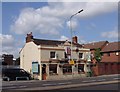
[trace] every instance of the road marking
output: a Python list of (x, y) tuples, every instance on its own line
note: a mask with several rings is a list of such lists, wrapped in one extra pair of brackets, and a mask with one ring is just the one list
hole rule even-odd
[(92, 80), (89, 82), (93, 82), (97, 80)]
[(18, 88), (16, 87), (5, 87), (3, 88), (1, 89), (7, 89)]
[(57, 83), (60, 84), (70, 84), (72, 82), (67, 82), (65, 83)]
[(91, 80), (89, 81), (81, 81), (84, 82), (95, 82), (97, 80)]
[(88, 81), (81, 81), (84, 82), (90, 82)]
[(44, 86), (55, 85), (57, 84), (43, 84)]
[[(67, 82), (63, 83), (57, 83), (62, 85), (63, 84), (70, 84), (72, 82)], [(58, 85), (56, 84), (43, 84), (42, 85), (47, 86), (54, 85)]]
[(10, 87), (3, 87), (3, 89), (8, 89), (19, 88), (24, 88), (28, 86), (12, 86)]
[(96, 80), (99, 81), (105, 81), (107, 79), (99, 79), (101, 80)]
[(67, 84), (65, 83), (57, 83), (60, 84)]
[(19, 86), (19, 88), (23, 88), (28, 86)]
[(112, 79), (119, 80), (120, 78), (114, 78)]

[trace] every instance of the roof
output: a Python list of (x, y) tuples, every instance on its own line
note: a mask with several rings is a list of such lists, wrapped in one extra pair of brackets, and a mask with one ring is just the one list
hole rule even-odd
[[(61, 41), (55, 40), (51, 40), (39, 39), (34, 38), (33, 41), (36, 45), (49, 45), (56, 46), (62, 44), (63, 44), (67, 41)], [(75, 43), (73, 44), (79, 47), (82, 47), (82, 45), (78, 43)], [(70, 41), (69, 43), (71, 43)]]
[(103, 45), (104, 47), (107, 42), (108, 44), (108, 41), (99, 41), (101, 42), (96, 42), (85, 44), (83, 44), (84, 49), (85, 48), (92, 49), (103, 48)]
[(34, 37), (33, 42), (37, 45), (55, 45), (64, 44), (65, 42), (66, 41), (61, 41), (53, 40), (49, 40), (39, 39), (35, 39)]
[(120, 44), (120, 40), (119, 42), (113, 42), (106, 44), (106, 45), (102, 50), (102, 52), (107, 52), (116, 51), (120, 51), (120, 46), (119, 48)]

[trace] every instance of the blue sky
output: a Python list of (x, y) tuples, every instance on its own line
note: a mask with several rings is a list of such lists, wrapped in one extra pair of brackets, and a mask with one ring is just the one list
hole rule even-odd
[(25, 43), (25, 37), (27, 33), (32, 32), (33, 32), (33, 36), (36, 38), (44, 39), (59, 40), (66, 40), (66, 39), (70, 40), (70, 34), (69, 19), (71, 15), (77, 12), (82, 9), (84, 9), (84, 11), (79, 14), (78, 14), (72, 18), (72, 22), (73, 36), (77, 35), (79, 39), (79, 43), (87, 43), (97, 41), (104, 41), (106, 40), (111, 42), (119, 40), (118, 39), (118, 14), (117, 3), (109, 2), (79, 2), (75, 3), (65, 2), (15, 2), (3, 2), (2, 5), (2, 34), (0, 34), (0, 38), (5, 41), (2, 43), (3, 47), (3, 53), (15, 54), (15, 57), (19, 56), (19, 51), (23, 46)]

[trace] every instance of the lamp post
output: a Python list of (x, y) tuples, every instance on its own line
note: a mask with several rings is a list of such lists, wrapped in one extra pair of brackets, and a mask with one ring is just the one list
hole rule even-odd
[(72, 15), (71, 14), (70, 21), (70, 25), (71, 37), (71, 60), (73, 60), (72, 53), (72, 21), (71, 21), (73, 17), (79, 13), (80, 13), (84, 10), (83, 9), (81, 10), (76, 13)]

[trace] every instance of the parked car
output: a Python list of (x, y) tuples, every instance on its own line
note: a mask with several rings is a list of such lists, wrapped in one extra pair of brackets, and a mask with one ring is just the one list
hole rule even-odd
[(14, 80), (28, 80), (32, 79), (31, 76), (31, 74), (27, 72), (23, 69), (17, 68), (3, 68), (2, 71), (2, 79), (5, 80), (9, 81)]

